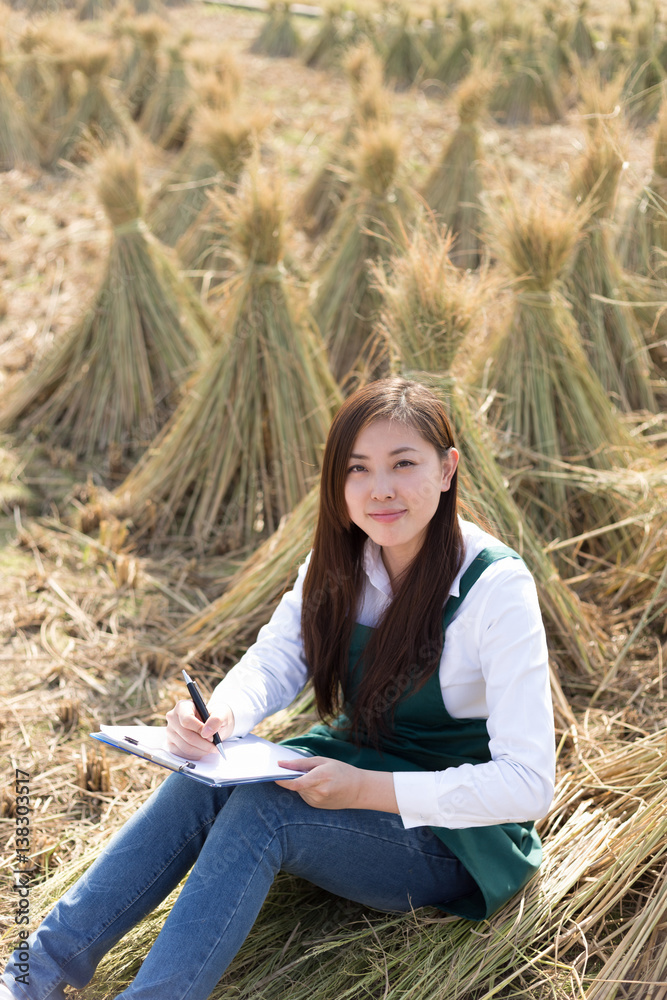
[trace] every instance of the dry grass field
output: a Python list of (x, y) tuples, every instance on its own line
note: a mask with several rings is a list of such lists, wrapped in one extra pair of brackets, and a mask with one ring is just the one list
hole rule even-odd
[[(571, 561), (567, 588), (583, 601), (597, 638), (596, 666), (588, 673), (574, 667), (562, 643), (553, 642), (559, 761), (557, 800), (542, 826), (548, 853), (544, 869), (524, 895), (480, 927), (427, 910), (397, 919), (336, 900), (294, 879), (280, 877), (253, 932), (213, 997), (273, 1000), (356, 998), (466, 1000), (519, 997), (561, 1000), (665, 1000), (667, 994), (667, 539), (665, 463), (667, 367), (652, 369), (657, 411), (623, 416), (634, 437), (648, 438), (652, 474), (643, 466), (645, 488), (658, 490), (644, 536), (651, 550), (638, 578), (631, 561), (577, 558), (582, 543), (562, 547)], [(16, 842), (15, 768), (30, 775), (31, 925), (161, 778), (159, 771), (123, 755), (104, 752), (87, 736), (103, 723), (156, 723), (183, 693), (175, 635), (222, 594), (254, 548), (200, 551), (180, 539), (150, 548), (133, 536), (131, 526), (111, 514), (105, 499), (127, 470), (83, 460), (59, 445), (6, 434), (0, 438), (0, 747), (4, 763), (0, 803), (0, 960), (14, 943)], [(29, 166), (0, 172), (0, 401), (43, 354), (72, 328), (94, 297), (114, 237), (95, 190), (97, 158), (85, 157), (52, 170)], [(257, 154), (260, 172), (278, 179), (286, 209), (286, 268), (306, 290), (325, 243), (309, 239), (294, 221), (298, 198), (341, 132), (352, 109), (351, 83), (342, 68), (311, 69), (300, 58), (276, 59), (248, 52), (267, 15), (197, 1), (158, 12), (172, 43), (188, 34), (187, 59), (194, 61), (219, 45), (238, 67), (242, 85), (234, 108), (241, 118), (263, 114)], [(486, 116), (481, 123), (482, 182), (491, 206), (512, 190), (520, 203), (539, 191), (545, 212), (569, 191), (588, 136), (575, 81), (565, 76), (563, 119), (551, 123), (508, 126)], [(419, 189), (458, 122), (454, 92), (421, 81), (409, 89), (389, 90), (391, 119), (401, 132), (400, 179)], [(617, 138), (624, 159), (612, 224), (617, 227), (651, 172), (656, 125), (623, 123)], [(106, 1000), (118, 994), (155, 934), (160, 912), (109, 958), (85, 997)], [(138, 128), (135, 136), (146, 204), (155, 197), (180, 154), (154, 145)], [(483, 352), (511, 311), (511, 286), (505, 280), (483, 304), (470, 347)], [(245, 642), (242, 623), (225, 647), (193, 658), (198, 678), (209, 691)], [(4, 59), (14, 53), (27, 28), (46, 19), (19, 6), (0, 9)], [(261, 732), (276, 738), (303, 726), (315, 716), (308, 697), (267, 722)], [(113, 39), (111, 18), (76, 22), (73, 10), (62, 9), (56, 17), (94, 41)], [(587, 17), (603, 31), (631, 14), (621, 5), (589, 4)], [(299, 17), (297, 27), (305, 39), (316, 34), (319, 21)]]

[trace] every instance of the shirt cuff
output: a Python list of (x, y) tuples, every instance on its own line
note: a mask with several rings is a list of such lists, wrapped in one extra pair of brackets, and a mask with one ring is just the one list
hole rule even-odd
[(254, 727), (256, 723), (256, 707), (251, 700), (239, 690), (229, 691), (229, 696), (225, 697), (225, 691), (214, 691), (208, 703), (207, 707), (211, 715), (217, 714), (217, 706), (222, 704), (230, 707), (234, 715), (234, 728), (231, 736), (236, 737), (242, 737), (248, 734)]
[(434, 820), (438, 812), (438, 804), (435, 772), (393, 772), (394, 787), (398, 808), (405, 829), (428, 825), (439, 825)]

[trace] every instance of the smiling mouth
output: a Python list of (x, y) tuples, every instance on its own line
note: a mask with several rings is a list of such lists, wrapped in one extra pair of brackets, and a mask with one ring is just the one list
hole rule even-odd
[(393, 521), (406, 513), (406, 509), (401, 510), (381, 512), (374, 512), (367, 515), (375, 520), (383, 523)]

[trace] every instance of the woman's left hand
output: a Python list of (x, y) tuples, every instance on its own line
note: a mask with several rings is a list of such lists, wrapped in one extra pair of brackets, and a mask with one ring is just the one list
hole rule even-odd
[(298, 793), (306, 803), (316, 808), (331, 809), (346, 809), (350, 808), (367, 809), (397, 813), (398, 809), (394, 792), (392, 775), (388, 772), (371, 772), (337, 760), (323, 757), (308, 758), (279, 761), (281, 766), (305, 772), (303, 777), (276, 782), (279, 786)]

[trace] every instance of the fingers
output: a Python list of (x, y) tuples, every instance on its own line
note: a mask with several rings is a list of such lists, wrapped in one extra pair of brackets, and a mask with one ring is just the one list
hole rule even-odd
[(280, 760), (277, 762), (279, 766), (295, 770), (307, 772), (320, 765), (325, 762), (325, 758), (317, 757), (312, 757), (310, 758), (296, 759)]
[(193, 703), (188, 698), (180, 701), (166, 714), (167, 724), (167, 746), (170, 751), (180, 756), (195, 760), (214, 751), (211, 735), (218, 730), (223, 739), (231, 735), (233, 728), (233, 714), (230, 710), (225, 713), (225, 718), (211, 716), (205, 726), (196, 715)]

